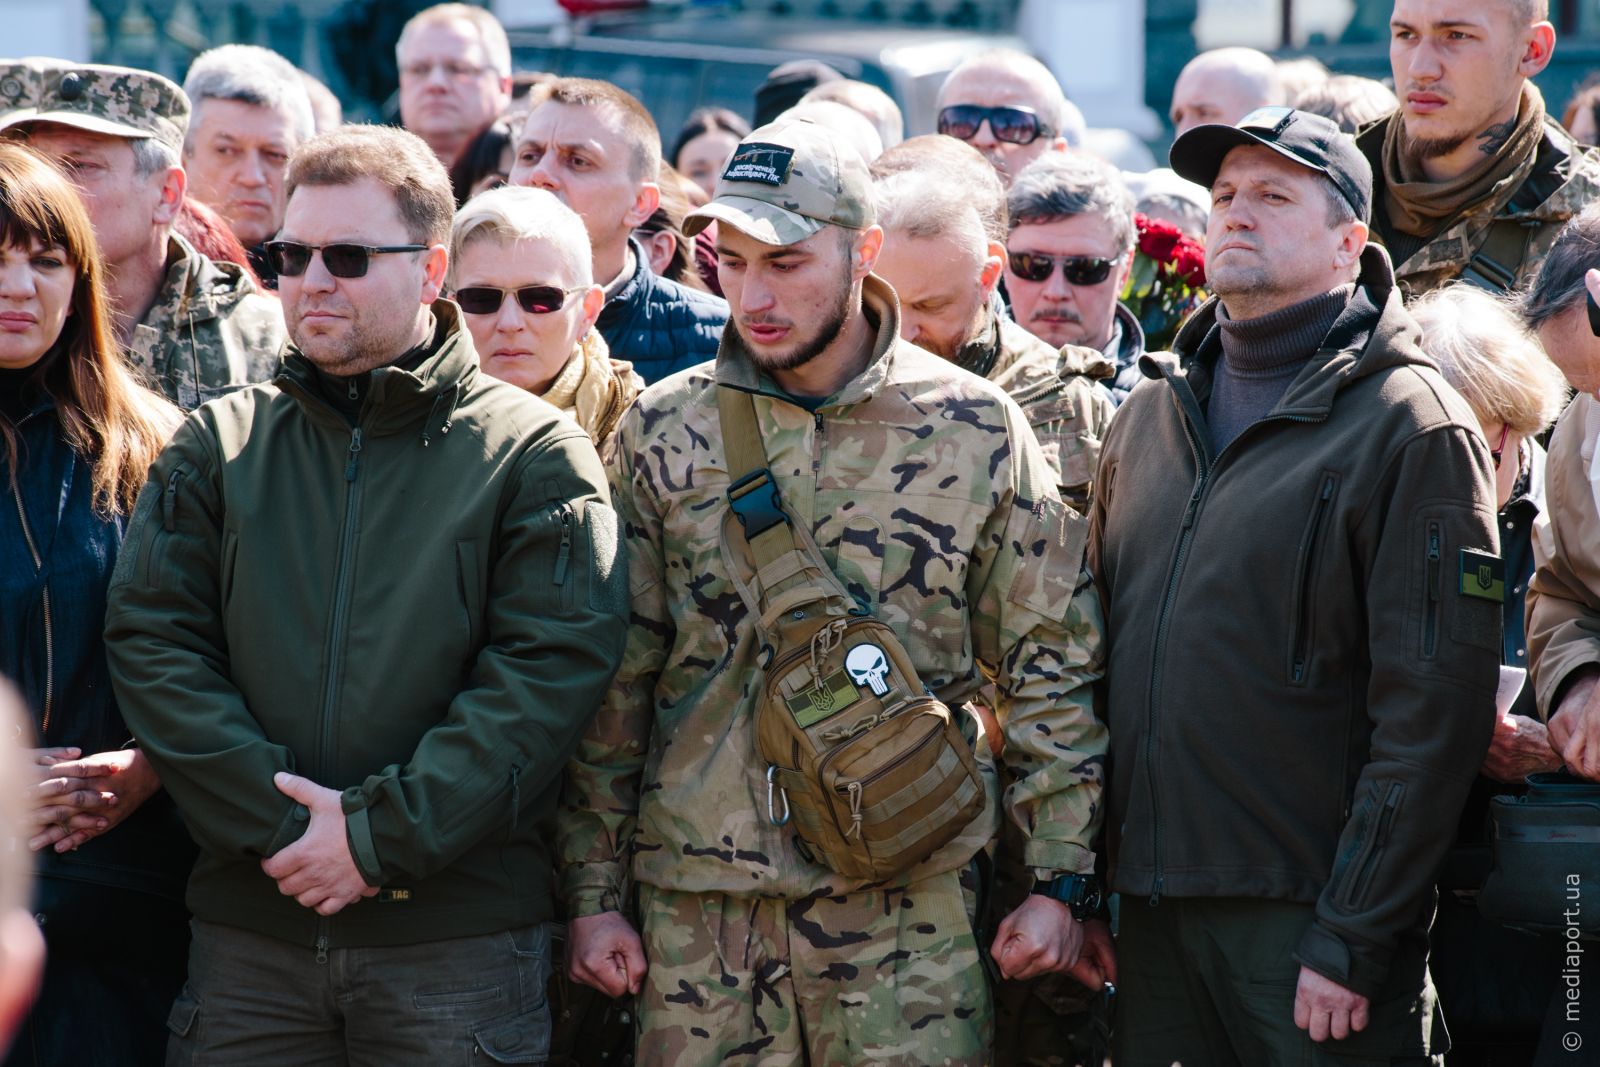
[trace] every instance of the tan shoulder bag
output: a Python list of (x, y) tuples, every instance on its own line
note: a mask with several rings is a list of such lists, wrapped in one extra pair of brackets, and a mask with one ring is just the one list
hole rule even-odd
[(926, 690), (895, 632), (852, 599), (829, 567), (808, 532), (790, 521), (770, 472), (751, 394), (720, 386), (718, 406), (730, 478), (727, 497), (754, 558), (764, 679), (756, 714), (758, 748), (767, 768), (769, 817), (781, 826), (792, 822), (802, 848), (812, 859), (849, 878), (880, 882), (903, 873), (958, 836), (984, 808), (985, 794), (973, 754), (947, 706)]

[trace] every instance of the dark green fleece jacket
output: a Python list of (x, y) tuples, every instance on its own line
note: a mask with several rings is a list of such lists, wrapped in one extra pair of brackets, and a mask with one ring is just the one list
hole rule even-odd
[(1316, 903), (1316, 915), (1296, 958), (1322, 975), (1370, 998), (1383, 987), (1397, 949), (1425, 947), (1435, 873), (1491, 738), (1500, 654), (1500, 602), (1467, 593), (1498, 551), (1495, 500), (1487, 451), (1469, 409), (1417, 347), (1418, 327), (1403, 307), (1385, 254), (1374, 246), (1365, 253), (1355, 295), (1274, 408), (1216, 452), (1204, 413), (1219, 353), (1215, 301), (1199, 309), (1175, 340), (1176, 370), (1146, 360), (1145, 375), (1111, 424), (1097, 478), (1088, 555), (1104, 598), (1109, 646), (1105, 712), (1111, 738), (1108, 815), (1111, 886), (1142, 898), (1239, 897)]
[[(588, 436), (544, 402), (482, 374), (456, 308), (439, 301), (434, 351), (409, 371), (392, 365), (372, 372), (354, 426), (322, 398), (310, 362), (291, 348), (275, 382), (242, 390), (194, 411), (154, 466), (134, 514), (112, 583), (106, 633), (112, 676), (125, 717), (181, 810), (201, 852), (188, 887), (188, 906), (202, 919), (318, 947), (396, 945), (498, 932), (550, 917), (551, 866), (545, 829), (555, 807), (561, 772), (618, 664), (626, 631), (627, 583), (604, 473)], [(349, 846), (365, 879), (383, 891), (325, 920), (281, 894), (259, 863), (300, 837), (309, 815), (273, 786), (276, 771), (289, 771), (341, 791)]]

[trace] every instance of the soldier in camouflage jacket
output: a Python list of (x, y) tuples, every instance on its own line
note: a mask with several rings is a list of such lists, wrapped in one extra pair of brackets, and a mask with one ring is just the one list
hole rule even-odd
[[(1002, 811), (998, 786), (962, 836), (898, 877), (869, 886), (847, 880), (813, 862), (774, 824), (752, 718), (761, 672), (749, 584), (751, 571), (724, 495), (730, 483), (715, 395), (720, 387), (752, 393), (769, 463), (788, 513), (806, 527), (847, 589), (897, 632), (926, 685), (955, 708), (992, 681), (1014, 780), (1002, 809), (1024, 829), (1028, 861), (1042, 877), (1092, 871), (1106, 735), (1092, 712), (1091, 685), (1100, 675), (1102, 634), (1097, 598), (1081, 569), (1084, 521), (1059, 500), (1053, 477), (1017, 406), (998, 388), (898, 339), (898, 310), (891, 288), (869, 274), (881, 231), (873, 226), (863, 163), (806, 122), (758, 129), (735, 154), (715, 199), (702, 213), (720, 220), (724, 286), (735, 299), (717, 361), (649, 388), (623, 421), (612, 479), (630, 565), (632, 621), (622, 669), (569, 770), (559, 833), (563, 888), (573, 920), (572, 975), (611, 993), (639, 991), (639, 1063), (716, 1063), (734, 1053), (788, 1062), (927, 1064), (988, 1062), (989, 992), (959, 875), (994, 835)], [(798, 395), (770, 343), (784, 306), (760, 308), (751, 293), (830, 254), (852, 279), (835, 342), (820, 349), (854, 371), (825, 396)], [(1002, 966), (1069, 967), (1077, 960), (1078, 927), (1056, 901), (1035, 898), (996, 939)], [(614, 913), (626, 908), (630, 881), (638, 887), (642, 946)], [(1031, 932), (1046, 926), (1064, 940), (1034, 954)]]
[(0, 64), (0, 128), (24, 139), (72, 174), (94, 225), (115, 310), (118, 337), (148, 385), (187, 411), (246, 384), (271, 380), (278, 366), (286, 329), (277, 300), (257, 292), (241, 266), (209, 260), (172, 231), (172, 223), (182, 205), (185, 185), (180, 160), (191, 107), (181, 88), (159, 75), (134, 69), (36, 58)]

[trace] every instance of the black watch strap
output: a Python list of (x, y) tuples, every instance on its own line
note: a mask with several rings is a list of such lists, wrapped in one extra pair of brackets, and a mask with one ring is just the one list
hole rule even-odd
[(1081, 922), (1101, 914), (1103, 898), (1098, 880), (1093, 874), (1072, 874), (1059, 876), (1049, 880), (1036, 880), (1032, 892), (1036, 894), (1047, 896), (1068, 906), (1076, 920)]

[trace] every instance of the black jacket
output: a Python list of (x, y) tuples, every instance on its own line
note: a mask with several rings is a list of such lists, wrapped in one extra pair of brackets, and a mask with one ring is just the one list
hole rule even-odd
[(614, 298), (607, 301), (595, 324), (613, 357), (631, 362), (635, 370), (649, 385), (679, 371), (715, 358), (729, 310), (725, 299), (687, 287), (654, 274), (641, 244), (630, 238), (635, 268), (634, 275)]
[(1500, 602), (1463, 593), (1461, 578), (1476, 582), (1480, 557), (1497, 555), (1496, 508), (1488, 454), (1469, 409), (1417, 347), (1418, 327), (1403, 308), (1385, 255), (1375, 246), (1364, 255), (1357, 293), (1276, 407), (1216, 454), (1203, 411), (1219, 349), (1215, 300), (1200, 309), (1175, 339), (1178, 370), (1145, 360), (1146, 374), (1111, 424), (1097, 477), (1089, 555), (1105, 604), (1109, 648), (1105, 711), (1111, 737), (1108, 828), (1112, 887), (1142, 897), (1238, 897), (1316, 903), (1316, 917), (1296, 953), (1301, 963), (1363, 996), (1378, 994), (1397, 950), (1426, 936), (1434, 875), (1491, 738), (1500, 653)]
[[(123, 540), (124, 520), (94, 512), (90, 464), (66, 442), (53, 402), (43, 392), (30, 393), (19, 406), (8, 404), (22, 440), (16, 482), (0, 474), (5, 499), (0, 507), (0, 673), (17, 684), (43, 746), (78, 746), (85, 756), (122, 747), (131, 738), (111, 690), (102, 631), (109, 579)], [(83, 916), (53, 914), (69, 900), (99, 899), (61, 892), (63, 882), (124, 888), (180, 900), (195, 849), (166, 793), (160, 791), (122, 824), (68, 854), (45, 850), (37, 856), (40, 879), (37, 908), (57, 919), (82, 922)]]

